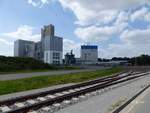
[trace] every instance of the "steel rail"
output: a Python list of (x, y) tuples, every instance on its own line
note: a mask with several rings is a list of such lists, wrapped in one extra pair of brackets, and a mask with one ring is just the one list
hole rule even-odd
[[(78, 97), (79, 95), (83, 95), (89, 92), (95, 91), (96, 90), (105, 88), (109, 86), (117, 84), (131, 80), (133, 80), (133, 79), (141, 77), (150, 73), (143, 73), (145, 74), (140, 74), (136, 76), (130, 76), (132, 77), (128, 76), (129, 77), (125, 76), (120, 77), (120, 76), (111, 79), (105, 83), (99, 84), (95, 86), (90, 87), (82, 90), (78, 91), (72, 93), (57, 97), (53, 99), (49, 99), (45, 101), (41, 102), (31, 105), (20, 108), (10, 111), (6, 112), (7, 113), (25, 113), (29, 111), (30, 110), (36, 110), (41, 108), (42, 107), (52, 105), (52, 104), (62, 102), (62, 101), (67, 99), (67, 100), (72, 98), (73, 97)], [(127, 78), (125, 79), (122, 78)], [(121, 80), (122, 79), (124, 80)]]
[(6, 100), (0, 101), (0, 106), (5, 105), (10, 105), (15, 103), (18, 102), (26, 101), (28, 99), (33, 99), (39, 97), (45, 96), (49, 94), (54, 94), (60, 92), (62, 92), (68, 90), (82, 87), (95, 84), (98, 83), (107, 81), (112, 78), (114, 78), (124, 73), (127, 73), (127, 75), (131, 74), (133, 72), (129, 71), (131, 72), (126, 72), (124, 71), (116, 74), (114, 74), (111, 76), (103, 77), (98, 79), (92, 80), (85, 82), (84, 82), (77, 84), (69, 86), (64, 87), (51, 90), (43, 92), (32, 94), (24, 96), (22, 96)]

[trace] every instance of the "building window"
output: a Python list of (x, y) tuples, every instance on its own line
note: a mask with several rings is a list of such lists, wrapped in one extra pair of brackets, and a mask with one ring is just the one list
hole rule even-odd
[(85, 52), (84, 56), (84, 60), (87, 60), (87, 54)]
[(56, 52), (53, 52), (53, 59), (60, 59), (60, 53)]
[(54, 59), (53, 64), (60, 64), (60, 61), (55, 61)]
[(48, 62), (48, 53), (46, 51), (46, 62)]

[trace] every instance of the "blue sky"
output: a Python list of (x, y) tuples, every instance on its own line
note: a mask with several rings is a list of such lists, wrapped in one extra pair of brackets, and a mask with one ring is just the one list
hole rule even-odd
[(43, 25), (51, 24), (55, 25), (56, 31), (56, 35), (64, 37), (64, 54), (72, 49), (78, 58), (80, 55), (80, 44), (97, 44), (99, 47), (99, 57), (110, 58), (116, 56), (120, 57), (127, 56), (127, 57), (136, 56), (142, 54), (150, 54), (150, 0), (109, 0), (109, 4), (106, 0), (1, 0), (0, 3), (0, 55), (13, 56), (13, 42), (18, 39), (21, 39), (37, 41), (40, 39), (40, 30)]

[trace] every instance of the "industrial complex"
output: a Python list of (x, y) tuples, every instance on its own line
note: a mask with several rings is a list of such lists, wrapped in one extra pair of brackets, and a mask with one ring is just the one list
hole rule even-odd
[(150, 38), (150, 0), (0, 0), (0, 73), (0, 113), (150, 113)]
[[(62, 64), (63, 62), (63, 38), (61, 37), (55, 36), (55, 28), (54, 26), (50, 24), (51, 25), (43, 26), (45, 27), (41, 29), (41, 40), (38, 42), (28, 41), (24, 40), (20, 40), (20, 39), (15, 41), (14, 46), (14, 56), (21, 57), (31, 57), (49, 64)], [(94, 45), (81, 45), (80, 56), (80, 58), (75, 58), (75, 55), (73, 55), (72, 51), (70, 55), (68, 52), (65, 56), (65, 64), (96, 64), (98, 60), (98, 46)]]

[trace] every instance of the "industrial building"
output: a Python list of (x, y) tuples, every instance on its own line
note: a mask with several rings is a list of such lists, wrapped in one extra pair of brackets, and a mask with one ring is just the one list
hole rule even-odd
[(63, 38), (56, 36), (55, 35), (55, 27), (53, 25), (49, 25), (47, 26), (43, 26), (45, 27), (41, 29), (41, 40), (38, 42), (29, 41), (23, 40), (19, 40), (15, 41), (14, 46), (14, 56), (21, 57), (30, 57), (34, 58), (38, 60), (44, 61), (45, 63), (54, 64), (62, 64), (63, 45)]
[(24, 57), (33, 57), (34, 59), (35, 49), (35, 43), (31, 41), (20, 40), (16, 40), (18, 41), (15, 41), (14, 46), (14, 54), (15, 56)]
[(67, 65), (72, 65), (76, 64), (75, 54), (74, 56), (72, 49), (70, 53), (66, 53), (65, 56), (65, 60), (64, 64)]
[(81, 48), (81, 54), (80, 57), (81, 55), (80, 60), (82, 63), (83, 64), (96, 64), (98, 60), (98, 46), (94, 45), (82, 45)]

